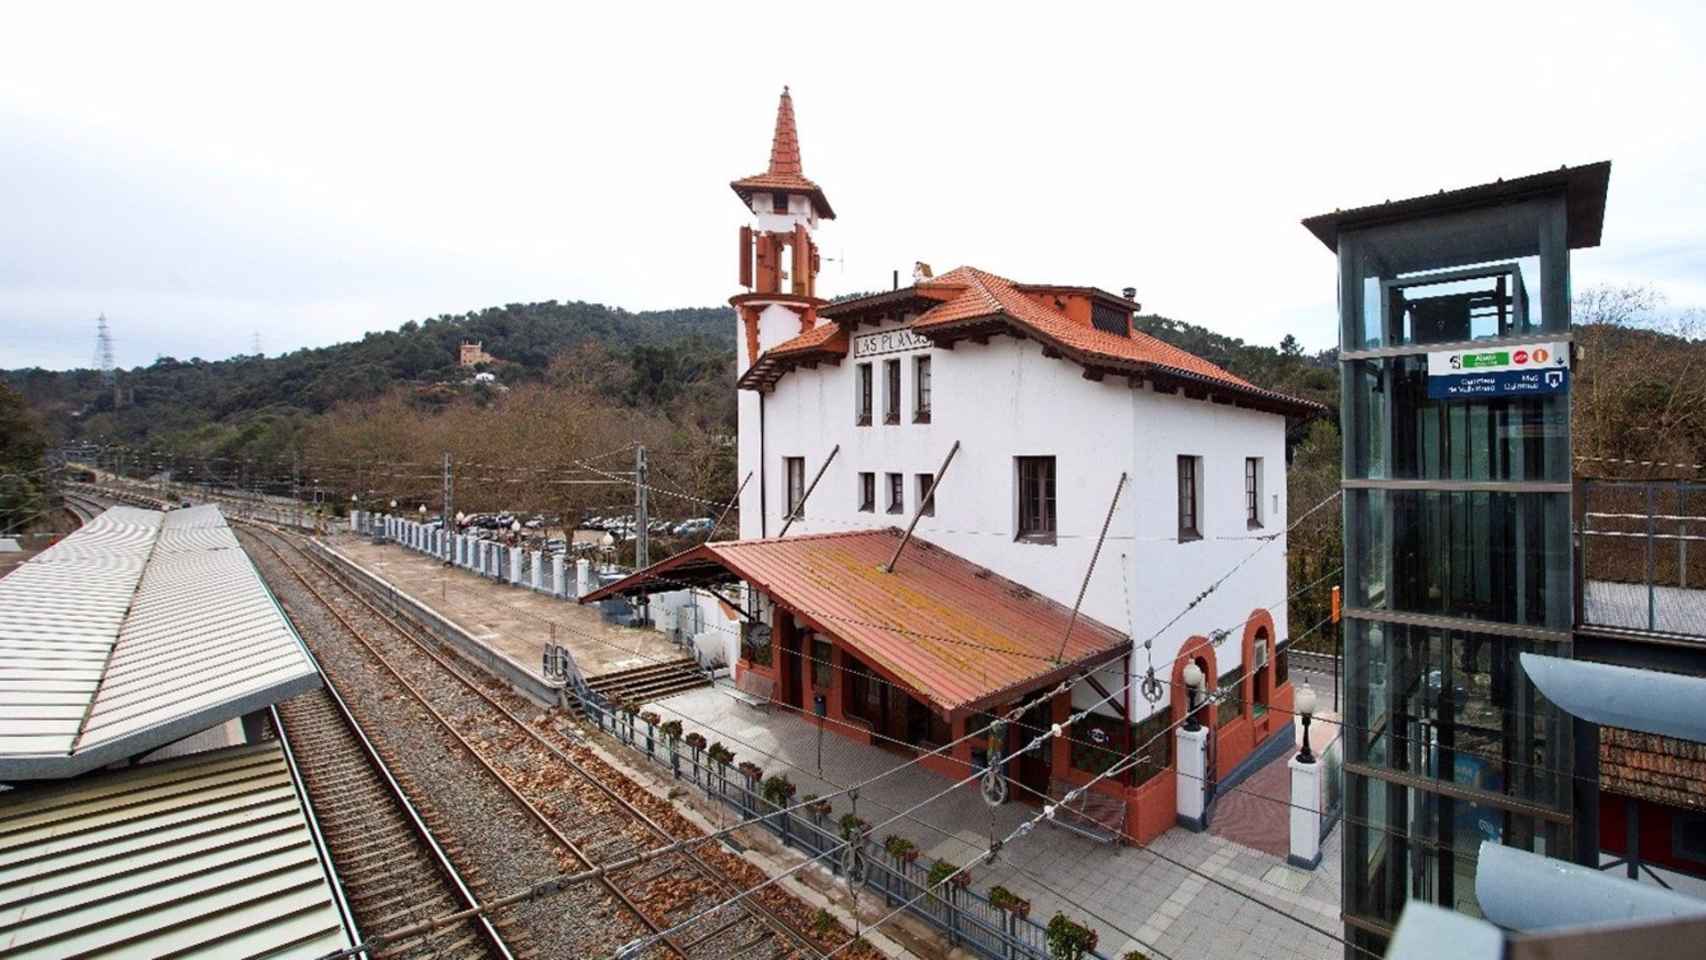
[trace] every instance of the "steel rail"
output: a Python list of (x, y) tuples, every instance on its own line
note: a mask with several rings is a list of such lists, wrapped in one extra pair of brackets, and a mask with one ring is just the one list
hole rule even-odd
[[(351, 735), (361, 754), (382, 780), (388, 794), (397, 804), (414, 834), (428, 850), (431, 858), (464, 908), (479, 908), (479, 900), (468, 886), (445, 850), (409, 799), (329, 676), (311, 652), (307, 650), (309, 658), (324, 681), (324, 690), (337, 715)], [(477, 918), (477, 929), (501, 960), (514, 960), (514, 954), (488, 918), (482, 915)], [(289, 728), (275, 706), (272, 710), (275, 725), (295, 777), (307, 793), (306, 779), (299, 774)], [(319, 832), (317, 815), (312, 815), (315, 832)]]
[[(398, 634), (413, 643), (482, 699), (501, 713), (528, 737), (582, 777), (587, 782), (616, 803), (636, 821), (657, 837), (670, 844), (679, 839), (553, 743), (542, 736), (481, 686), (465, 676), (459, 668), (445, 659), (441, 653), (370, 602), (358, 589), (345, 585), (341, 574), (294, 544), (290, 545), (324, 574), (345, 586), (368, 610), (391, 626)], [(784, 936), (811, 955), (822, 953), (804, 934), (760, 904), (743, 900), (743, 906), (758, 920)], [(682, 854), (704, 877), (726, 893), (740, 892), (740, 887), (702, 859), (695, 851), (687, 850)], [(269, 530), (288, 543), (289, 538)], [(584, 857), (590, 867), (597, 865)]]
[[(467, 752), (513, 799), (561, 845), (590, 869), (599, 865), (520, 793), (426, 697), (407, 680), (359, 629), (265, 538), (255, 537), (345, 628), (379, 663)], [(247, 526), (256, 527), (279, 539), (302, 556), (319, 571), (336, 582), (356, 600), (410, 641), (417, 644), (461, 682), (489, 702), (496, 703), (481, 690), (442, 660), (436, 652), (421, 644), (335, 574), (325, 569), (282, 534), (263, 525), (250, 522)], [(666, 929), (607, 877), (600, 877), (602, 884), (656, 935)], [(679, 957), (686, 958), (689, 954), (672, 938), (665, 938), (664, 944)], [(508, 711), (503, 714), (519, 728), (532, 732)], [(397, 936), (411, 932), (406, 930), (392, 935)]]

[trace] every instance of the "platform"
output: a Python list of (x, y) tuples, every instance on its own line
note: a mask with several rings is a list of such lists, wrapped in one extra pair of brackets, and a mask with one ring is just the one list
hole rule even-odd
[(1583, 620), (1585, 625), (1706, 638), (1706, 590), (1654, 585), (1650, 596), (1647, 584), (1589, 580), (1585, 582)]
[(657, 631), (605, 623), (596, 609), (496, 581), (393, 544), (379, 544), (346, 532), (322, 539), (344, 555), (432, 608), (474, 638), (539, 674), (544, 644), (553, 642), (569, 650), (584, 677), (592, 677), (679, 658), (683, 652)]

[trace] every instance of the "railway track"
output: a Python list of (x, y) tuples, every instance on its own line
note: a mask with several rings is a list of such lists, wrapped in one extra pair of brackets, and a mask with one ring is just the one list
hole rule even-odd
[(315, 819), (336, 866), (344, 894), (363, 938), (382, 937), (385, 945), (369, 954), (373, 958), (426, 958), (511, 960), (517, 956), (491, 921), (483, 917), (393, 940), (400, 931), (429, 918), (480, 906), (478, 900), (453, 865), (448, 852), (429, 827), (430, 813), (423, 814), (410, 802), (381, 752), (373, 745), (328, 679), (326, 688), (290, 699), (274, 709), (275, 725), (313, 803)]
[[(476, 679), (411, 625), (377, 606), (288, 534), (268, 527), (245, 524), (242, 535), (270, 555), (334, 619), (424, 717), (463, 752), (566, 854), (563, 869), (590, 868), (657, 848), (699, 831), (666, 804), (627, 780), (553, 727), (548, 715), (505, 690), (495, 678)], [(804, 907), (774, 886), (734, 903), (725, 902), (765, 878), (756, 868), (719, 847), (709, 845), (640, 864), (600, 879), (605, 891), (637, 925), (630, 930), (652, 940), (650, 948), (634, 956), (772, 959), (819, 956), (845, 940), (845, 930), (804, 932)], [(598, 953), (614, 955), (634, 938), (625, 934), (599, 944)], [(696, 917), (666, 937), (661, 933)], [(859, 957), (866, 947), (844, 952)]]

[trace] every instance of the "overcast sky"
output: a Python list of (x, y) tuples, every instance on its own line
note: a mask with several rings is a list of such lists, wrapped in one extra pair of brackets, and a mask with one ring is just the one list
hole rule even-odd
[(0, 367), (90, 365), (97, 313), (112, 321), (120, 366), (249, 352), (257, 331), (267, 354), (354, 338), (419, 318), (517, 301), (583, 299), (638, 309), (722, 304), (736, 290), (735, 232), (746, 212), (726, 183), (765, 168), (778, 91), (793, 86), (806, 173), (823, 185), (840, 217), (819, 231), (827, 294), (888, 287), (891, 269), (972, 264), (1024, 281), (1136, 287), (1146, 308), (1264, 344), (1294, 332), (1311, 350), (1335, 343), (1333, 257), (1297, 223), (1314, 213), (1602, 159), (1614, 160), (1603, 247), (1576, 254), (1575, 283), (1651, 282), (1677, 307), (1706, 305), (1706, 72), (1701, 5), (1478, 3), (1343, 7), (1108, 4), (862, 4), (652, 8), (645, 4), (428, 6), (187, 4), (23, 4), (9, 8), (0, 42)]

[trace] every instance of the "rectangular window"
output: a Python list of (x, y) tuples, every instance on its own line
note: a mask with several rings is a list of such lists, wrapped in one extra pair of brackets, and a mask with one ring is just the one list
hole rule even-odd
[(899, 359), (891, 359), (884, 362), (885, 370), (885, 405), (884, 424), (900, 424), (901, 386), (901, 364)]
[(1262, 527), (1261, 506), (1261, 474), (1262, 458), (1250, 457), (1245, 460), (1245, 499), (1247, 526), (1251, 529), (1258, 529)]
[(1252, 692), (1251, 703), (1252, 717), (1259, 718), (1268, 713), (1270, 683), (1269, 656), (1269, 639), (1264, 630), (1257, 635), (1254, 642), (1254, 661), (1251, 677)]
[(856, 425), (867, 426), (872, 423), (873, 399), (873, 367), (869, 362), (856, 365)]
[(1242, 684), (1244, 671), (1241, 665), (1221, 677), (1218, 692), (1218, 703), (1216, 713), (1216, 727), (1223, 727), (1243, 716), (1243, 701)]
[(921, 505), (920, 516), (934, 516), (935, 508), (933, 493), (931, 489), (934, 479), (932, 474), (924, 473), (917, 475), (918, 497)]
[(1055, 480), (1055, 458), (1051, 456), (1041, 457), (1016, 457), (1018, 498), (1018, 537), (1026, 539), (1053, 541), (1056, 531)]
[(805, 515), (804, 509), (805, 487), (805, 461), (803, 457), (784, 457), (787, 502), (790, 516), (802, 519)]
[(871, 472), (859, 472), (858, 507), (859, 512), (874, 512), (875, 506), (875, 474)]
[(773, 212), (780, 214), (787, 214), (789, 206), (789, 195), (781, 192), (772, 193), (772, 200)]
[(931, 419), (931, 359), (928, 355), (915, 358), (915, 370), (914, 383), (915, 402), (913, 423), (929, 423)]
[(904, 502), (903, 475), (899, 473), (887, 473), (888, 494), (887, 512), (891, 514), (899, 514), (904, 512)]
[(1276, 689), (1289, 681), (1289, 644), (1282, 644), (1277, 647), (1274, 657), (1273, 672), (1273, 685)]
[(771, 666), (772, 659), (771, 628), (766, 624), (749, 621), (742, 621), (740, 633), (741, 641), (741, 657), (756, 666)]
[(1200, 491), (1200, 458), (1192, 456), (1179, 456), (1177, 460), (1178, 468), (1178, 537), (1180, 542), (1201, 539), (1199, 513)]

